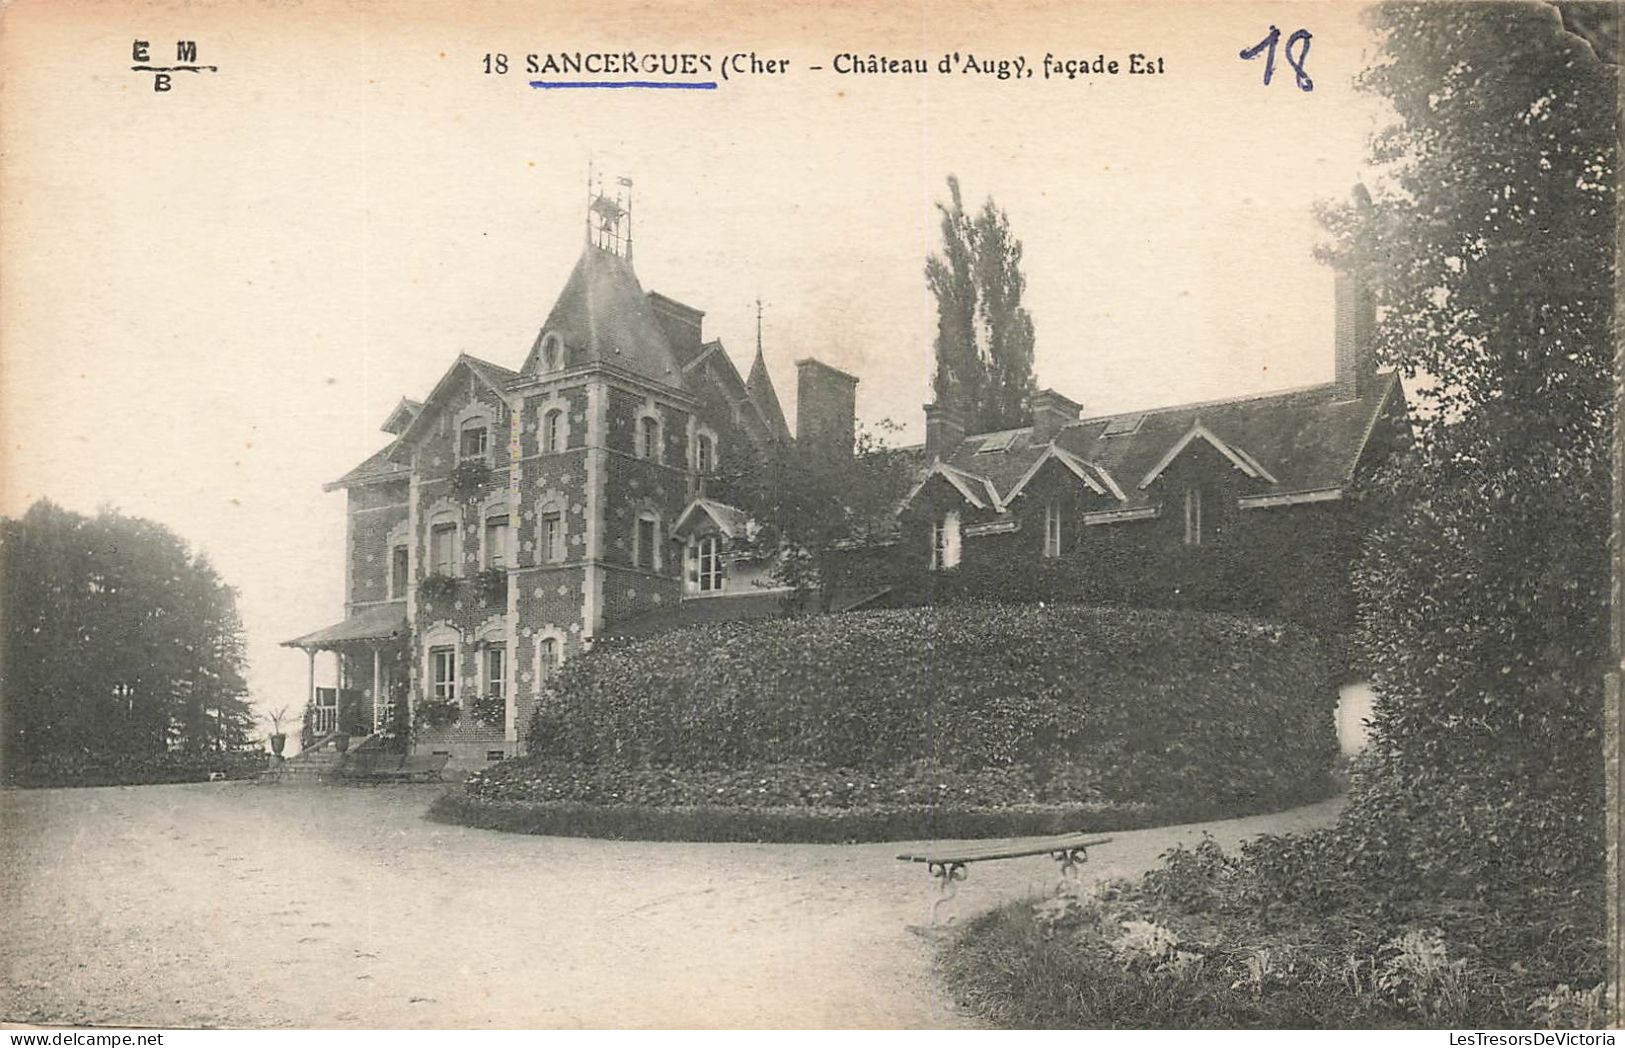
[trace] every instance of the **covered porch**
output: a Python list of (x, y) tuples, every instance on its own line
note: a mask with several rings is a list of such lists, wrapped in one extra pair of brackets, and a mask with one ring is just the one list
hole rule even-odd
[[(336, 734), (363, 735), (389, 731), (408, 700), (409, 682), (408, 626), (403, 601), (362, 608), (338, 623), (285, 642), (283, 646), (303, 650), (307, 657), (307, 698), (313, 735), (319, 739)], [(332, 654), (334, 687), (317, 685), (317, 657), (324, 653)]]

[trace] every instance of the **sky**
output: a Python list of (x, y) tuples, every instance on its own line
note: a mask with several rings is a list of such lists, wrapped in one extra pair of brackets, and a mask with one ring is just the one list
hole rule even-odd
[[(16, 515), (41, 496), (88, 514), (104, 504), (164, 523), (209, 557), (241, 596), (253, 699), (263, 709), (303, 704), (305, 656), (278, 643), (341, 619), (344, 495), (320, 489), (389, 440), (378, 428), (401, 396), (423, 397), (462, 351), (517, 369), (581, 249), (588, 166), (632, 181), (636, 268), (644, 286), (699, 308), (743, 373), (754, 351), (758, 297), (767, 363), (794, 426), (795, 360), (812, 355), (859, 376), (859, 420), (901, 422), (903, 442), (922, 438), (935, 307), (922, 278), (950, 173), (974, 205), (991, 194), (1022, 241), (1038, 379), (1100, 413), (1326, 382), (1332, 371), (1332, 274), (1313, 260), (1315, 201), (1342, 199), (1361, 177), (1381, 108), (1351, 86), (1375, 48), (1354, 4), (923, 3), (874, 11), (855, 3), (773, 9), (747, 3), (558, 5), (329, 2), (56, 5), (22, 0), (6, 8), (0, 40), (0, 228), (6, 232), (0, 267), (0, 514)], [(730, 54), (789, 59), (788, 72), (726, 79), (714, 90), (532, 90), (522, 56), (566, 51)], [(835, 55), (1040, 60), (1160, 55), (1165, 73), (1067, 79), (834, 74)], [(1240, 59), (1273, 26), (1311, 31), (1306, 93), (1282, 57), (1266, 87), (1262, 60)], [(167, 93), (130, 68), (134, 40), (149, 40), (154, 64), (174, 62), (174, 40), (190, 39), (214, 72), (180, 73)], [(508, 54), (507, 76), (483, 73), (485, 55)]]

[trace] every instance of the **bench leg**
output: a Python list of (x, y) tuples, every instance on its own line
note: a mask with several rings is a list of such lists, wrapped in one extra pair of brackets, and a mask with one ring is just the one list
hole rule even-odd
[(962, 863), (939, 863), (933, 862), (928, 864), (928, 873), (938, 881), (938, 897), (934, 902), (931, 909), (931, 925), (952, 924), (957, 918), (957, 913), (951, 911), (945, 921), (939, 921), (942, 910), (946, 907), (952, 911), (958, 909), (955, 905), (959, 883), (967, 877), (967, 871)]
[(1087, 860), (1087, 850), (1084, 846), (1051, 852), (1051, 856), (1059, 865), (1059, 881), (1057, 887), (1058, 893), (1065, 893), (1070, 888), (1074, 889), (1079, 886), (1081, 879), (1078, 866)]

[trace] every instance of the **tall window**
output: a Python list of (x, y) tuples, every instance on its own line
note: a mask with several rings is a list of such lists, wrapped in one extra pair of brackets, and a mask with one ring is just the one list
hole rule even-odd
[(547, 510), (542, 513), (540, 531), (540, 554), (543, 561), (549, 563), (556, 563), (564, 561), (564, 531), (561, 513), (557, 510)]
[(542, 444), (544, 453), (554, 453), (564, 450), (563, 413), (562, 409), (554, 409), (549, 411), (544, 415), (542, 428), (543, 436)]
[(485, 648), (486, 682), (486, 696), (501, 698), (506, 696), (505, 682), (506, 678), (505, 667), (505, 645), (490, 645)]
[(430, 542), (430, 555), (431, 573), (449, 576), (458, 574), (456, 550), (457, 525), (453, 523), (435, 524), (431, 529)]
[(554, 675), (559, 665), (559, 650), (558, 641), (551, 637), (545, 637), (539, 642), (538, 651), (538, 687), (545, 687)]
[(401, 544), (393, 547), (391, 553), (390, 595), (392, 599), (398, 599), (405, 596), (409, 580), (409, 554), (407, 545)]
[(1052, 499), (1045, 505), (1045, 539), (1044, 554), (1048, 557), (1059, 557), (1061, 553), (1062, 535), (1062, 518), (1060, 506), (1056, 500)]
[(430, 652), (432, 695), (436, 701), (456, 701), (456, 664), (455, 648), (449, 647), (433, 647)]
[(508, 565), (509, 528), (509, 518), (507, 514), (486, 517), (484, 550), (487, 568), (502, 568)]
[(1203, 543), (1203, 510), (1202, 489), (1198, 487), (1190, 487), (1185, 490), (1185, 544), (1190, 545), (1198, 545)]
[(484, 419), (471, 419), (463, 424), (460, 436), (459, 452), (462, 459), (484, 458), (488, 451), (488, 428)]
[(723, 579), (720, 537), (711, 533), (700, 538), (698, 542), (697, 558), (698, 564), (698, 587), (701, 592), (720, 592), (723, 587)]
[(660, 461), (660, 438), (658, 421), (652, 417), (646, 416), (639, 419), (638, 428), (638, 456), (651, 461)]
[(696, 446), (696, 469), (699, 473), (708, 474), (714, 470), (714, 447), (712, 438), (705, 434), (701, 434), (697, 437)]
[(658, 521), (651, 515), (644, 515), (637, 520), (634, 544), (634, 563), (639, 567), (658, 571)]
[(958, 510), (950, 510), (932, 523), (931, 570), (941, 570), (956, 567), (960, 561), (961, 546), (960, 537), (960, 518)]

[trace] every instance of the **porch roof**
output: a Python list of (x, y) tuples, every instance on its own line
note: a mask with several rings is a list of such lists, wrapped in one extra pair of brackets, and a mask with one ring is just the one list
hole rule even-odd
[(282, 642), (282, 646), (321, 650), (326, 650), (353, 643), (388, 640), (405, 635), (407, 626), (404, 602), (392, 602), (387, 604), (364, 608), (338, 623), (291, 640)]

